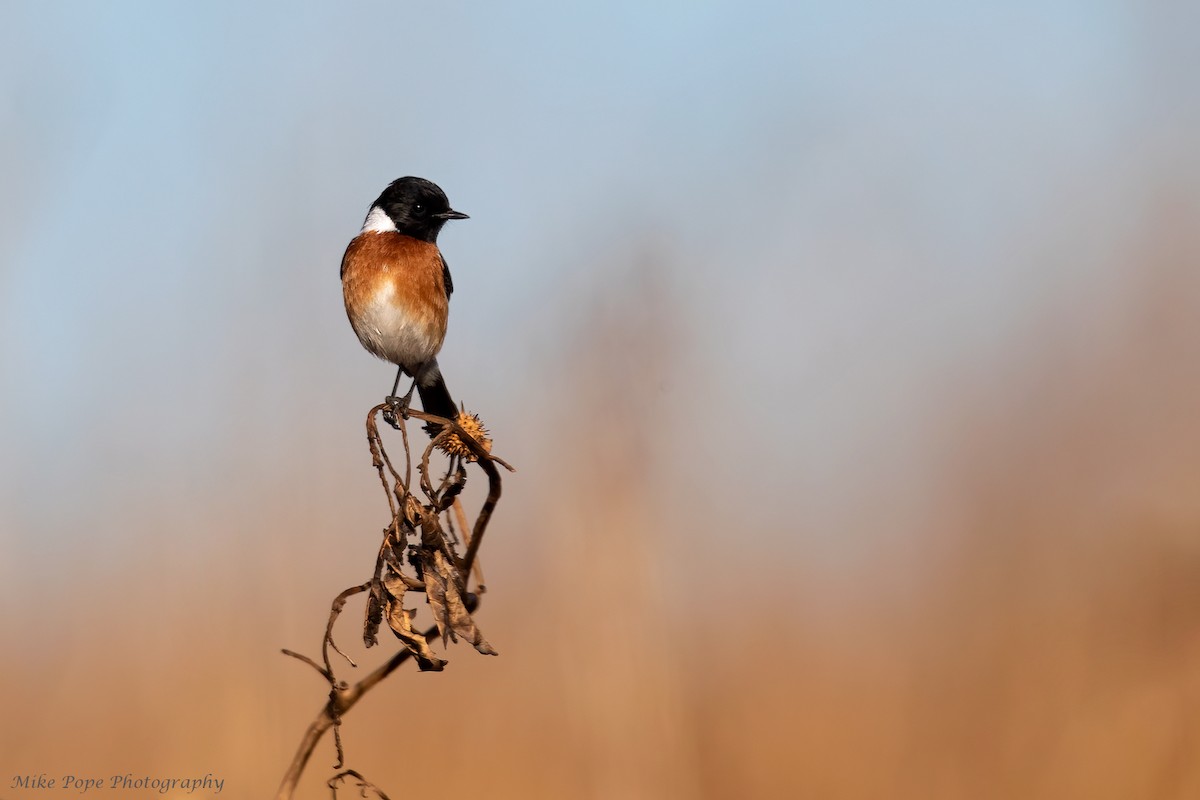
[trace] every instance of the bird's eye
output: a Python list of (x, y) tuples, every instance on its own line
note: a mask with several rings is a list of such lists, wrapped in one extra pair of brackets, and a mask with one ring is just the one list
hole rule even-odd
[(414, 212), (417, 214), (423, 214), (425, 210), (424, 204), (420, 203), (416, 203), (413, 208)]

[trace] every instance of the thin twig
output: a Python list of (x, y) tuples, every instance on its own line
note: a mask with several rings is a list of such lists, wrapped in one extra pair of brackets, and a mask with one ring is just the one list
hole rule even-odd
[(352, 666), (356, 667), (356, 663), (335, 644), (332, 637), (333, 627), (347, 599), (353, 595), (370, 589), (371, 583), (369, 582), (343, 590), (333, 601), (322, 648), (322, 653), (326, 671), (332, 677), (333, 671), (328, 651), (329, 645)]
[(359, 783), (359, 796), (366, 797), (365, 792), (368, 788), (377, 795), (381, 800), (390, 800), (390, 798), (379, 788), (355, 770), (346, 769), (333, 776), (327, 783), (332, 792), (334, 800), (337, 798), (337, 788), (338, 784), (344, 781), (347, 776), (353, 776)]
[(477, 517), (472, 533), (466, 556), (463, 561), (461, 569), (464, 574), (469, 573), (476, 559), (488, 521), (501, 495), (501, 482), (499, 474), (490, 460), (480, 459), (479, 464), (488, 476), (489, 482), (489, 493)]
[(333, 681), (332, 675), (310, 658), (302, 654), (284, 648), (280, 651), (286, 655), (296, 658), (311, 666), (328, 681)]
[[(408, 499), (408, 487), (413, 485), (413, 454), (408, 443), (408, 425), (400, 425), (400, 437), (404, 444), (404, 498)], [(400, 483), (400, 476), (396, 475), (396, 481)], [(401, 500), (402, 506), (406, 500)]]
[(395, 480), (400, 480), (386, 455), (378, 429), (375, 415), (387, 405), (385, 404), (373, 408), (368, 414), (366, 423), (368, 434), (368, 440), (373, 466), (377, 469), (394, 521), (396, 517), (396, 507), (393, 502), (391, 490), (384, 473), (385, 465), (392, 474)]
[[(386, 678), (412, 656), (409, 650), (400, 650), (386, 662), (354, 685), (332, 696), (309, 726), (284, 777), (276, 796), (277, 800), (290, 800), (302, 773), (320, 739), (335, 722), (345, 716), (364, 695)], [(466, 608), (472, 614), (478, 607), (478, 599), (473, 595), (468, 595), (465, 599)], [(437, 626), (431, 626), (423, 635), (431, 642), (437, 640), (439, 633)]]
[[(461, 501), (456, 497), (452, 505), (455, 517), (462, 532), (462, 536), (468, 547), (468, 552), (470, 552), (471, 536), (469, 524), (467, 520)], [(481, 565), (477, 559), (473, 564), (473, 572), (476, 582), (478, 592), (483, 593), (486, 589), (485, 581)]]

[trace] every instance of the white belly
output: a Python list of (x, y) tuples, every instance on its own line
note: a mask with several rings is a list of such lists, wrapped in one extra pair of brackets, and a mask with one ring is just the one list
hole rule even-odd
[(361, 311), (353, 326), (360, 341), (366, 349), (381, 358), (402, 367), (411, 374), (436, 356), (442, 344), (441, 337), (436, 335), (435, 326), (431, 326), (428, 320), (401, 312), (391, 301), (393, 288), (389, 285), (377, 293)]

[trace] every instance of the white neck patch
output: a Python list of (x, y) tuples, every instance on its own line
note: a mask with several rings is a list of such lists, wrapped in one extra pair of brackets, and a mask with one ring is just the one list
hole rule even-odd
[(373, 206), (366, 218), (360, 233), (373, 232), (381, 233), (386, 232), (395, 232), (397, 229), (394, 223), (388, 215), (379, 207)]

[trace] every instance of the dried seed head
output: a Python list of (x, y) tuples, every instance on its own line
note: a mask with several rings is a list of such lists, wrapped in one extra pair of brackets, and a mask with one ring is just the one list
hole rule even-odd
[[(484, 451), (490, 453), (492, 442), (478, 415), (470, 414), (465, 411), (460, 411), (454, 421), (482, 447)], [(458, 455), (469, 461), (477, 460), (476, 456), (457, 434), (453, 433), (440, 444), (439, 448), (448, 455)]]

